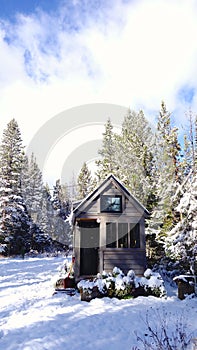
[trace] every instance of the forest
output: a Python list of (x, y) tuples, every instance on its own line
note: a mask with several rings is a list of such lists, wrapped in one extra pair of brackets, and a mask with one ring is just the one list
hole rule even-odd
[(143, 111), (135, 111), (129, 109), (123, 120), (120, 133), (114, 132), (113, 125), (109, 118), (106, 122), (102, 142), (102, 147), (98, 151), (99, 159), (96, 163), (96, 173), (92, 174), (85, 161), (72, 188), (68, 184), (64, 184), (58, 179), (51, 190), (48, 185), (43, 183), (42, 174), (36, 162), (36, 155), (32, 154), (30, 158), (26, 156), (19, 127), (15, 119), (10, 121), (3, 133), (0, 150), (0, 254), (7, 256), (19, 254), (23, 255), (32, 250), (40, 252), (67, 247), (72, 244), (72, 238), (71, 229), (68, 218), (73, 209), (73, 202), (82, 199), (104, 180), (109, 173), (113, 173), (126, 187), (150, 212), (150, 217), (146, 225), (147, 259), (151, 267), (159, 260), (174, 268), (178, 264), (182, 271), (192, 271), (196, 268), (197, 248), (197, 116), (190, 110), (186, 112), (187, 125), (180, 129), (173, 124), (173, 115), (168, 110), (163, 100), (160, 109), (157, 114), (154, 129), (150, 124)]

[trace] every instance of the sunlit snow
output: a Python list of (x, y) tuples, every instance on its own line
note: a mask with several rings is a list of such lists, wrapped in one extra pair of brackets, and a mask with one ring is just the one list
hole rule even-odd
[(122, 300), (105, 298), (101, 299), (94, 299), (89, 303), (80, 301), (80, 295), (70, 296), (60, 293), (54, 294), (53, 280), (65, 258), (61, 257), (47, 258), (10, 259), (4, 258), (0, 259), (0, 349), (11, 350), (62, 350), (67, 348), (74, 350), (87, 349), (104, 350), (129, 350), (138, 345), (135, 332), (142, 336), (147, 333), (147, 327), (144, 321), (147, 311), (150, 318), (158, 328), (160, 319), (155, 317), (157, 312), (167, 318), (170, 331), (174, 331), (176, 316), (182, 314), (188, 333), (193, 332), (192, 337), (197, 338), (197, 298), (187, 298), (181, 302), (177, 297), (177, 288), (167, 285), (168, 298), (140, 297), (134, 299)]

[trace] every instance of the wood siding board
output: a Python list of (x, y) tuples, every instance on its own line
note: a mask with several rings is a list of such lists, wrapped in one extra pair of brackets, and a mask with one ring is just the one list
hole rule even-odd
[(143, 275), (145, 268), (146, 261), (145, 256), (145, 251), (141, 250), (134, 253), (135, 249), (129, 250), (129, 252), (127, 248), (125, 252), (124, 249), (110, 249), (109, 252), (108, 249), (107, 249), (103, 251), (103, 261), (104, 269), (108, 272), (112, 271), (115, 266), (119, 267), (125, 273), (127, 273), (130, 269), (134, 270), (135, 274), (138, 275)]

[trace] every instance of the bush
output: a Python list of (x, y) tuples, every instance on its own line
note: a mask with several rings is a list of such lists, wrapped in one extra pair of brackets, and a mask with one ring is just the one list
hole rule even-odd
[(104, 270), (102, 274), (99, 273), (95, 279), (91, 281), (89, 280), (81, 280), (77, 286), (84, 301), (84, 295), (88, 296), (87, 297), (88, 301), (96, 297), (102, 297), (106, 296), (111, 298), (114, 297), (121, 299), (135, 297), (140, 296), (148, 296), (150, 295), (158, 297), (162, 297), (166, 295), (165, 289), (161, 277), (158, 273), (154, 273), (149, 268), (145, 273), (144, 277), (136, 277), (133, 270), (128, 271), (126, 276), (119, 268), (115, 267), (111, 273), (106, 273)]

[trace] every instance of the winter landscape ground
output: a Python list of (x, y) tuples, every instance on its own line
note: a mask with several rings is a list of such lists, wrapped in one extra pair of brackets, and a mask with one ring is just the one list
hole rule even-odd
[[(152, 326), (159, 331), (162, 317), (167, 323), (167, 329), (170, 335), (175, 331), (177, 319), (182, 323), (184, 328), (188, 334), (192, 333), (192, 338), (197, 338), (197, 298), (188, 298), (180, 302), (177, 296), (177, 288), (166, 285), (168, 294), (167, 298), (139, 297), (135, 299), (121, 300), (105, 298), (93, 300), (89, 303), (80, 301), (79, 293), (71, 297), (62, 293), (54, 294), (53, 283), (63, 262), (66, 257), (30, 258), (25, 259), (15, 258), (0, 258), (0, 349), (11, 350), (62, 350), (67, 348), (72, 350), (89, 349), (101, 350), (106, 349), (110, 350), (131, 349), (145, 349), (137, 341), (136, 333), (144, 338), (148, 331), (145, 321), (147, 313)], [(189, 349), (195, 349), (195, 345), (190, 344)]]

